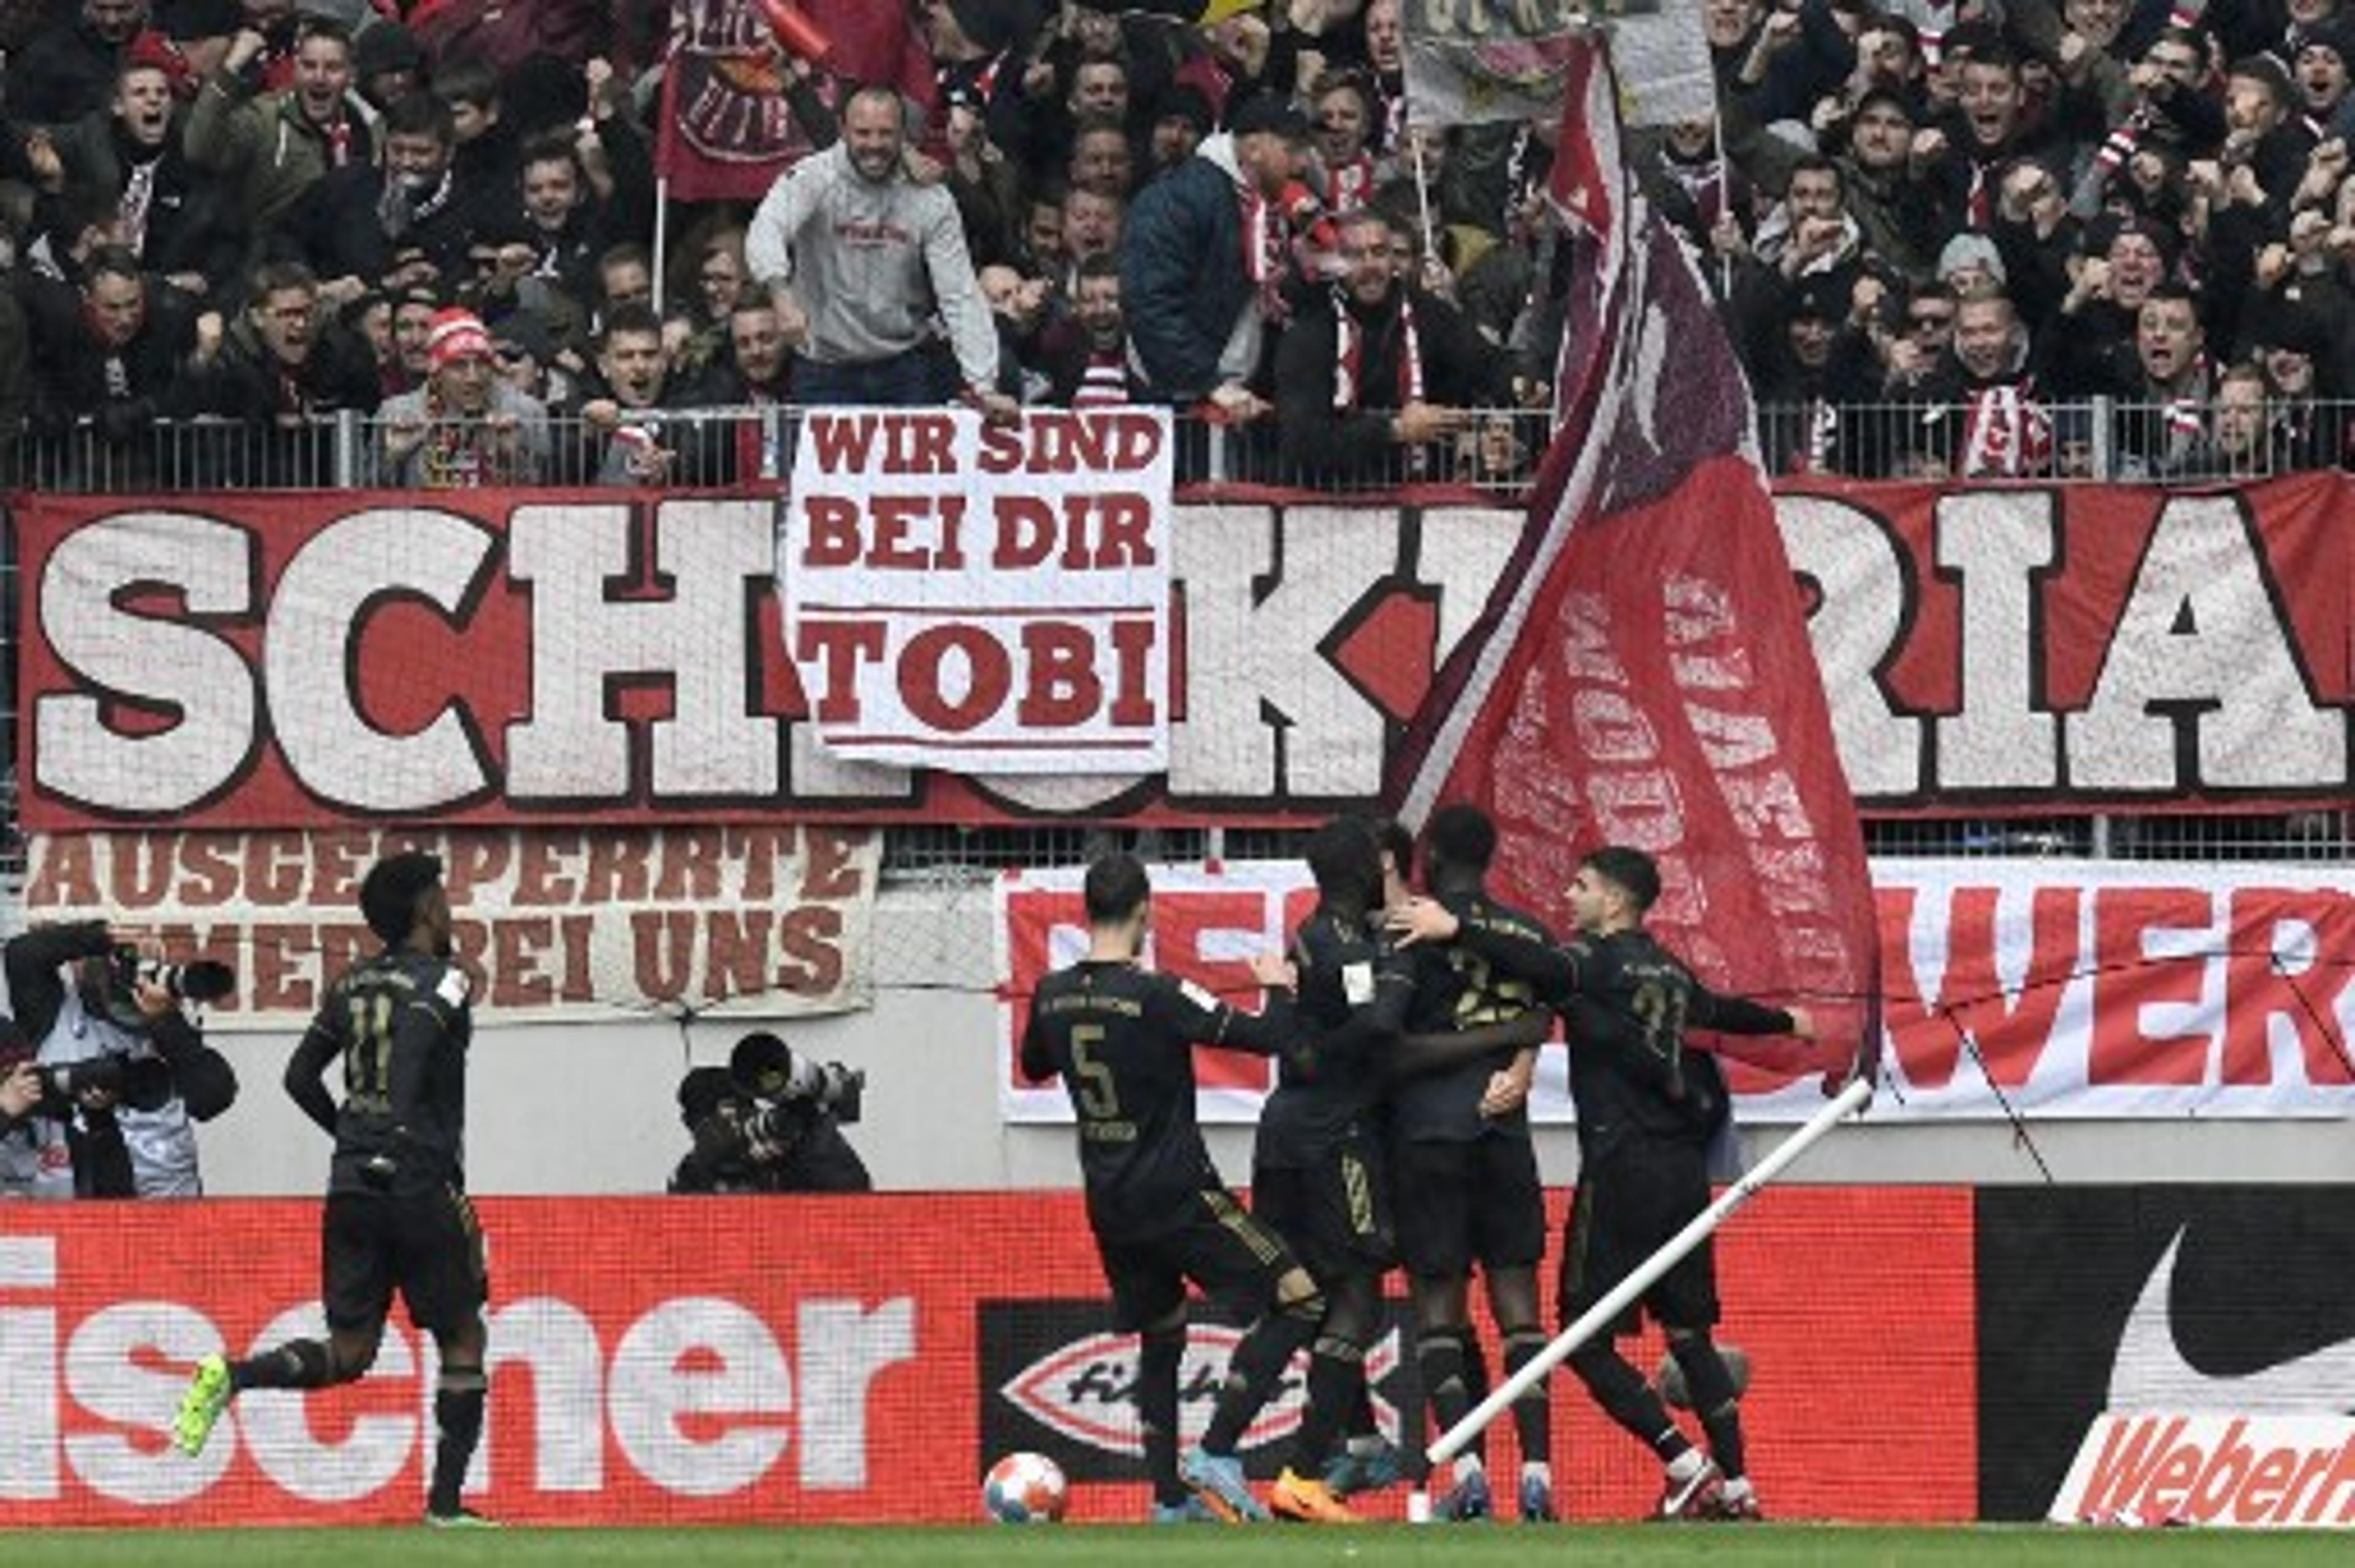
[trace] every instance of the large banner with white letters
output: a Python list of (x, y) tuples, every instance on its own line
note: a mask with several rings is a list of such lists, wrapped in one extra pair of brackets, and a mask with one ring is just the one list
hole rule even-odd
[[(378, 822), (722, 821), (770, 816), (986, 824), (1064, 816), (1152, 823), (1300, 821), (1374, 804), (1441, 667), (1487, 627), (1482, 617), (1526, 527), (1520, 512), (1493, 506), (1243, 497), (1178, 506), (1168, 531), (1167, 762), (1047, 777), (966, 775), (844, 758), (820, 742), (782, 634), (774, 496), (451, 493), (24, 498), (14, 511), (21, 560), (20, 803), (28, 827), (54, 830), (143, 823), (240, 829)], [(2354, 477), (2311, 474), (2216, 494), (2099, 485), (1952, 491), (1907, 485), (1786, 486), (1776, 506), (1791, 564), (1803, 584), (1844, 769), (1868, 813), (2335, 807), (2350, 797), (2348, 709), (2355, 705)], [(1016, 645), (1006, 700), (1055, 697), (1056, 672)]]
[[(1167, 766), (1102, 760), (1097, 772), (1046, 777), (962, 775), (843, 757), (822, 743), (782, 633), (775, 496), (444, 492), (23, 498), (14, 512), (23, 565), (20, 811), (36, 831), (169, 821), (178, 827), (265, 828), (421, 819), (441, 823), (725, 821), (767, 818), (988, 823), (1064, 816), (1174, 823), (1302, 820), (1378, 797), (1391, 753), (1444, 661), (1474, 628), (1522, 529), (1519, 513), (1495, 506), (1254, 500), (1182, 507), (1168, 533), (1173, 608), (1167, 677), (1147, 693), (1168, 715)], [(1004, 700), (1018, 706), (1068, 690), (1067, 675), (1018, 646)]]
[[(2345, 1116), (2355, 1111), (2355, 899), (2338, 872), (2283, 866), (2217, 867), (1885, 859), (1873, 863), (1886, 1032), (1875, 1121), (2030, 1117)], [(1248, 1009), (1260, 1005), (1246, 965), (1252, 953), (1279, 951), (1316, 899), (1304, 867), (1289, 862), (1156, 869), (1152, 962)], [(1015, 1057), (1038, 980), (1086, 950), (1078, 868), (1003, 878), (996, 883), (1002, 1113), (1009, 1122), (1070, 1122), (1072, 1114), (1060, 1086), (1024, 1080)], [(1741, 1060), (1743, 1040), (1722, 1040), (1742, 1120), (1797, 1122), (1823, 1103), (1815, 1073), (1782, 1061)], [(1265, 1058), (1209, 1050), (1196, 1054), (1203, 1120), (1251, 1123), (1271, 1080)], [(1543, 1051), (1529, 1106), (1535, 1120), (1561, 1123), (1572, 1118), (1561, 1052)]]
[(1007, 775), (1166, 772), (1168, 761), (1171, 417), (1166, 409), (1032, 413), (1018, 425), (987, 425), (970, 410), (808, 410), (802, 420), (779, 553), (785, 637), (822, 747), (850, 762)]
[(2085, 810), (2152, 805), (2232, 809), (2344, 805), (2350, 794), (2349, 709), (2355, 704), (2355, 530), (2347, 526), (2355, 477), (2322, 472), (2215, 491), (2083, 485), (1968, 489), (1924, 485), (1785, 486), (1776, 503), (1788, 553), (1814, 603), (1811, 626), (1844, 765), (1859, 804), (1870, 811)]

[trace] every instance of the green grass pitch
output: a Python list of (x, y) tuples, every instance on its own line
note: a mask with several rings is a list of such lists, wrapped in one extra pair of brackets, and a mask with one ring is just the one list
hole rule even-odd
[(1226, 1529), (1201, 1525), (1173, 1531), (1096, 1525), (1060, 1527), (677, 1529), (432, 1532), (422, 1530), (0, 1531), (0, 1561), (11, 1568), (268, 1568), (279, 1564), (330, 1564), (332, 1568), (485, 1563), (503, 1568), (1476, 1568), (1485, 1564), (1567, 1564), (1581, 1568), (1713, 1568), (1756, 1564), (1770, 1568), (2001, 1568), (2120, 1564), (2122, 1568), (2175, 1568), (2193, 1564), (2340, 1564), (2350, 1560), (2344, 1534), (2067, 1530), (2006, 1526), (1933, 1528), (1578, 1526), (1534, 1529), (1499, 1526)]

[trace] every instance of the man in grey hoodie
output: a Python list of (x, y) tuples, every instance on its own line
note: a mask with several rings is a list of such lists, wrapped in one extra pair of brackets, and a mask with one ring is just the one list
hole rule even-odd
[(988, 308), (979, 292), (954, 202), (944, 184), (915, 181), (904, 166), (902, 105), (889, 88), (863, 88), (844, 107), (841, 142), (796, 164), (774, 183), (754, 216), (746, 240), (747, 261), (756, 281), (790, 293), (810, 316), (810, 336), (794, 376), (797, 394), (809, 404), (919, 405), (943, 401), (952, 392), (933, 351), (935, 312), (944, 325), (964, 398), (996, 417), (1013, 417), (1015, 401), (997, 390), (998, 341)]

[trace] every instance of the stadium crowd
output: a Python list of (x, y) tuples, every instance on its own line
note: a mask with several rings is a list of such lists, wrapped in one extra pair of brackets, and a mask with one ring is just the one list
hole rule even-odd
[[(1553, 124), (1413, 125), (1403, 80), (1402, 5), (1431, 28), (1479, 28), (1502, 0), (912, 0), (908, 22), (933, 65), (932, 102), (895, 125), (785, 38), (734, 63), (781, 93), (816, 155), (762, 203), (673, 203), (658, 230), (655, 141), (672, 5), (648, 0), (0, 0), (5, 94), (0, 144), (0, 446), (61, 485), (699, 483), (776, 471), (776, 422), (681, 420), (685, 411), (846, 400), (1046, 405), (1167, 402), (1228, 425), (1269, 475), (1333, 484), (1521, 470), (1538, 443), (1555, 346), (1562, 257), (1542, 198)], [(1925, 478), (2084, 475), (2199, 481), (2339, 464), (2350, 449), (2339, 396), (2354, 376), (2355, 181), (2348, 177), (2355, 18), (2327, 0), (1703, 0), (1720, 113), (1635, 135), (1638, 175), (1700, 254), (1761, 400), (1764, 448), (1774, 470)], [(824, 202), (819, 175), (853, 193), (891, 187), (912, 214), (946, 192), (955, 221), (915, 235), (895, 223), (786, 231)], [(167, 462), (156, 432), (192, 422), (240, 433), (237, 464)], [(360, 473), (336, 473), (322, 421), (346, 410), (372, 416)]]

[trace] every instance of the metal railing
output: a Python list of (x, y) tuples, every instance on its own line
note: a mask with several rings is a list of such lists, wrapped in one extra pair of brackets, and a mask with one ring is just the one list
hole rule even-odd
[(2002, 404), (1957, 398), (1878, 402), (1783, 401), (1762, 404), (1757, 413), (1761, 452), (1771, 475), (1819, 474), (1863, 479), (1968, 480), (2026, 479), (2198, 485), (2242, 483), (2284, 474), (2340, 467), (2355, 455), (2355, 400), (2272, 400), (2259, 407), (2244, 401), (2153, 402), (2108, 399)]
[[(123, 430), (91, 423), (24, 436), (13, 458), (16, 482), (48, 492), (97, 494), (374, 487), (433, 489), (496, 485), (725, 487), (788, 476), (805, 411), (800, 408), (770, 406), (628, 410), (616, 425), (557, 414), (517, 422), (442, 419), (421, 427), (352, 411), (282, 425), (207, 419), (145, 421)], [(1259, 485), (1337, 494), (1384, 494), (1424, 486), (1518, 505), (1550, 432), (1546, 415), (1526, 410), (1473, 410), (1461, 433), (1412, 447), (1388, 446), (1362, 462), (1342, 465), (1327, 453), (1289, 450), (1271, 421), (1231, 425), (1180, 415), (1172, 453), (1179, 485)], [(1069, 411), (1033, 408), (1030, 416), (1068, 414)]]

